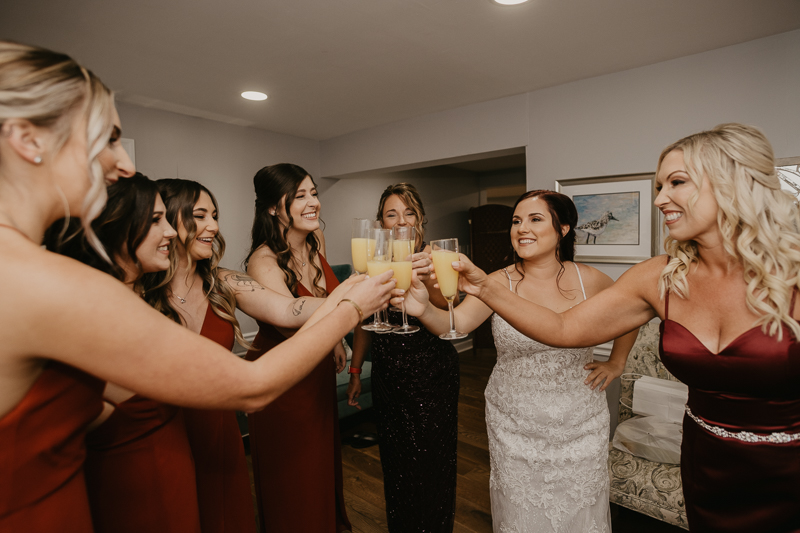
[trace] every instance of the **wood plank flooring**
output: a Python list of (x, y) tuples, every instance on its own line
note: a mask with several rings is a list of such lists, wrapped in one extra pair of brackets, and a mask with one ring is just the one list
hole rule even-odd
[[(488, 440), (485, 422), (485, 403), (483, 393), (496, 360), (495, 350), (479, 349), (465, 352), (460, 355), (461, 371), (461, 383), (459, 399), (459, 412), (457, 474), (457, 498), (454, 533), (492, 533), (492, 523), (489, 490), (489, 463)], [(342, 451), (345, 497), (348, 515), (353, 526), (352, 533), (388, 533), (379, 446), (358, 449), (342, 444)], [(612, 505), (612, 524), (614, 533), (685, 533), (683, 530), (632, 511)], [(344, 420), (341, 431), (343, 440), (355, 433), (375, 432), (375, 426), (371, 419), (371, 414), (369, 410)]]
[[(492, 533), (492, 526), (489, 493), (489, 456), (485, 420), (485, 405), (483, 393), (497, 357), (493, 350), (471, 350), (461, 354), (460, 361), (461, 367), (459, 405), (456, 514), (454, 533)], [(342, 450), (345, 498), (354, 533), (387, 533), (387, 528), (379, 446), (357, 449), (343, 445)], [(374, 424), (368, 420), (354, 427), (342, 430), (342, 436), (346, 437), (354, 433), (375, 432)]]

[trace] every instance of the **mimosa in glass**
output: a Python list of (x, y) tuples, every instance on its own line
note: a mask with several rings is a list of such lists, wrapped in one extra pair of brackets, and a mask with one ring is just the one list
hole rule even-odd
[(367, 273), (368, 250), (371, 248), (368, 245), (370, 228), (372, 228), (372, 222), (367, 219), (361, 219), (355, 218), (352, 223), (352, 227), (351, 250), (354, 270), (360, 274)]
[[(369, 276), (372, 277), (377, 276), (392, 268), (392, 245), (391, 230), (376, 228), (371, 228), (366, 241), (367, 254), (366, 269)], [(393, 330), (394, 327), (385, 323), (380, 320), (379, 312), (374, 313), (374, 323), (362, 326), (362, 329), (379, 333), (387, 333)]]
[(441, 335), (440, 338), (447, 340), (453, 340), (465, 338), (467, 334), (457, 331), (455, 327), (453, 303), (458, 291), (458, 272), (453, 269), (452, 262), (459, 260), (458, 251), (458, 243), (457, 239), (443, 239), (431, 241), (432, 253), (432, 258), (440, 290), (447, 301), (448, 305), (450, 324), (450, 331)]
[[(397, 282), (397, 288), (407, 291), (410, 288), (412, 279), (412, 257), (414, 250), (416, 235), (416, 231), (414, 227), (408, 226), (395, 226), (392, 228), (393, 236), (393, 258), (392, 267), (394, 271), (394, 278)], [(419, 326), (408, 326), (404, 300), (402, 306), (402, 325), (394, 329), (392, 333), (403, 334), (409, 334), (419, 331)]]

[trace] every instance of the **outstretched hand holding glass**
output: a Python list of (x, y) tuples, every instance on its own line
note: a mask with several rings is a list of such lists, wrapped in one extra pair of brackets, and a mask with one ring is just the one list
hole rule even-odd
[(448, 239), (436, 240), (431, 242), (433, 262), (440, 291), (447, 301), (450, 321), (450, 330), (446, 333), (440, 335), (440, 338), (447, 340), (454, 340), (465, 338), (467, 334), (457, 331), (455, 326), (453, 302), (458, 292), (458, 272), (453, 269), (452, 262), (459, 261), (458, 246), (458, 239)]

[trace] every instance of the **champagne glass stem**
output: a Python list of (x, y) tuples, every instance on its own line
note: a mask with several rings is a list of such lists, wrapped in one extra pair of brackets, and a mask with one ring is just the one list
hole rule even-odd
[(454, 319), (454, 313), (453, 298), (447, 298), (449, 314), (450, 330), (451, 335), (456, 333)]
[(405, 330), (409, 329), (408, 328), (407, 318), (404, 299), (401, 304), (402, 316), (402, 328)]

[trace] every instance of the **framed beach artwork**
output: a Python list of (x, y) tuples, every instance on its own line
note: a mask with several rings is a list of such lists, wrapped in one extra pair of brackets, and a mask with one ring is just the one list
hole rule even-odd
[(578, 217), (576, 248), (576, 260), (583, 262), (608, 263), (638, 263), (655, 255), (659, 249), (658, 212), (653, 205), (653, 187), (654, 173), (618, 176), (556, 180), (556, 190), (570, 197), (576, 205)]

